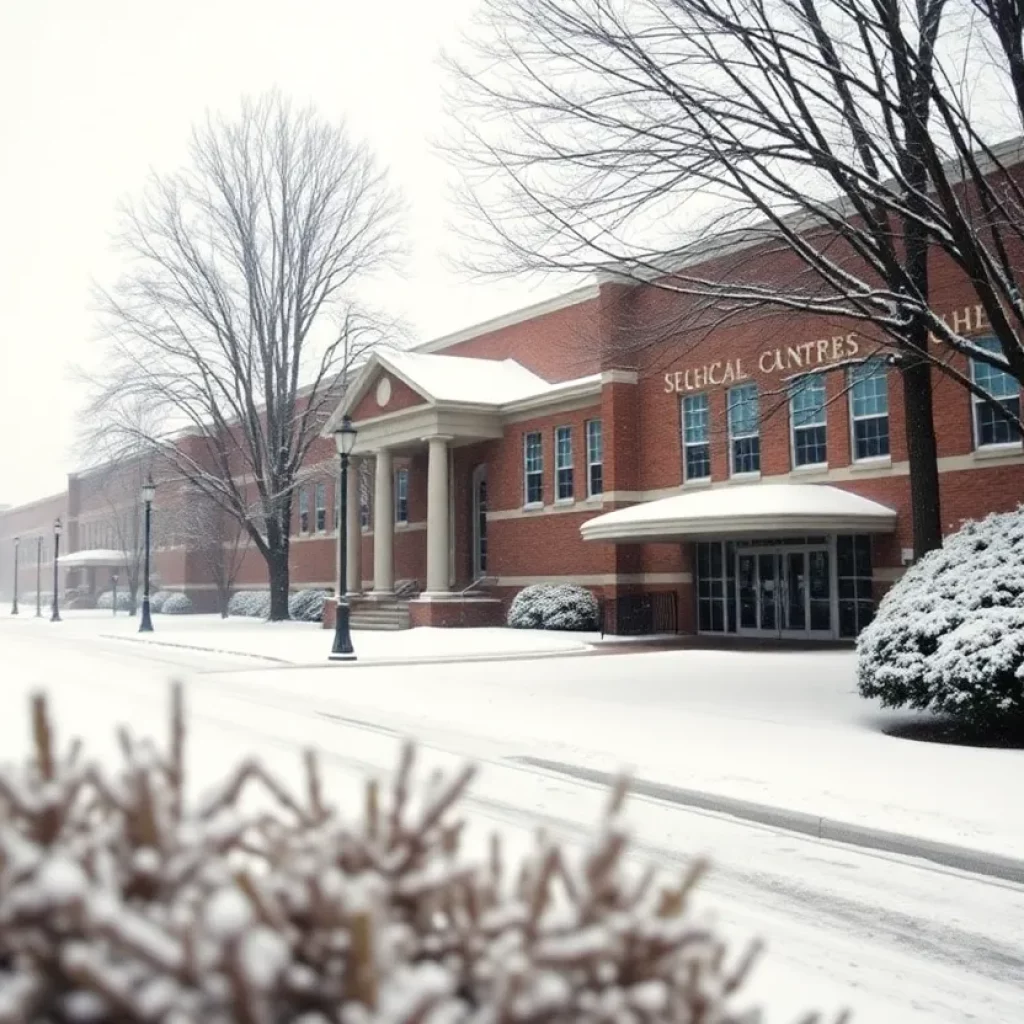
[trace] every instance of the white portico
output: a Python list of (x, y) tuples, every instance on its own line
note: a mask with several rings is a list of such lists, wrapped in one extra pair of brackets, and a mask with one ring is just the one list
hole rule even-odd
[(323, 432), (328, 436), (344, 415), (350, 415), (358, 431), (353, 453), (354, 471), (350, 473), (347, 534), (349, 593), (357, 591), (361, 576), (358, 471), (359, 459), (373, 457), (373, 585), (368, 597), (382, 601), (394, 599), (396, 499), (396, 460), (426, 456), (425, 585), (422, 601), (453, 601), (455, 528), (453, 510), (453, 449), (503, 437), (508, 421), (575, 402), (590, 403), (600, 400), (601, 382), (600, 374), (552, 385), (514, 360), (494, 360), (386, 350), (374, 353), (360, 370)]

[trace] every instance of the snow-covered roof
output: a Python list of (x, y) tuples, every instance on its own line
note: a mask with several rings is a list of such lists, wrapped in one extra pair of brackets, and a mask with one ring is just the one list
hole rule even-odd
[(891, 532), (895, 526), (897, 513), (891, 508), (841, 488), (821, 484), (765, 484), (722, 487), (685, 493), (632, 506), (595, 517), (581, 525), (583, 540), (627, 541), (680, 541), (686, 537), (847, 531), (868, 532)]
[(103, 567), (121, 567), (128, 564), (130, 557), (126, 552), (110, 549), (88, 549), (60, 556), (59, 564), (66, 568)]
[(389, 352), (380, 356), (381, 363), (412, 387), (434, 401), (503, 405), (545, 391), (552, 385), (513, 359), (498, 360), (409, 352)]
[(352, 412), (382, 370), (389, 373), (423, 396), (427, 403), (488, 409), (498, 413), (513, 412), (579, 394), (599, 394), (601, 386), (601, 374), (596, 374), (556, 383), (549, 382), (513, 359), (498, 360), (394, 350), (377, 350), (361, 369), (342, 402), (332, 415), (322, 433), (329, 434), (344, 414)]

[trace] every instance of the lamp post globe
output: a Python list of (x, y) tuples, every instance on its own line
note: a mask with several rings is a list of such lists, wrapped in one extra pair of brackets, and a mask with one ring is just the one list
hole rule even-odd
[(144, 541), (144, 590), (139, 632), (153, 632), (153, 626), (151, 617), (150, 598), (151, 533), (152, 504), (155, 496), (156, 488), (151, 473), (147, 478), (142, 488), (142, 498), (145, 510)]
[(356, 441), (357, 431), (349, 416), (345, 414), (340, 425), (333, 433), (340, 460), (340, 509), (338, 533), (338, 578), (336, 596), (335, 634), (330, 659), (336, 661), (356, 661), (350, 626), (350, 609), (347, 593), (348, 478), (349, 462)]
[(59, 550), (60, 538), (62, 531), (62, 524), (59, 516), (55, 521), (53, 526), (54, 538), (53, 590), (52, 610), (51, 619), (52, 623), (61, 621), (59, 610), (58, 576), (59, 558)]
[(13, 582), (13, 599), (11, 615), (19, 615), (18, 598), (19, 568), (19, 556), (20, 538), (16, 535), (13, 539), (14, 551), (14, 564), (13, 571), (14, 575)]

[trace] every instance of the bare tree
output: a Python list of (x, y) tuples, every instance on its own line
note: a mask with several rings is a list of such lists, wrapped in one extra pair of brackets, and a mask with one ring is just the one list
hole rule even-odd
[[(288, 618), (289, 534), (296, 475), (340, 394), (348, 371), (380, 338), (387, 325), (359, 303), (358, 287), (397, 258), (400, 203), (367, 147), (353, 141), (344, 127), (325, 123), (312, 109), (296, 110), (277, 94), (244, 105), (237, 120), (211, 117), (192, 134), (189, 165), (175, 174), (155, 175), (143, 197), (124, 209), (120, 239), (128, 266), (117, 286), (102, 293), (106, 369), (96, 377), (87, 419), (125, 446), (142, 443), (155, 449), (174, 472), (234, 520), (267, 562), (272, 619)], [(135, 412), (145, 410), (144, 428)]]
[(188, 562), (198, 561), (199, 574), (214, 586), (217, 596), (217, 609), (224, 619), (228, 614), (228, 604), (250, 543), (249, 533), (221, 507), (195, 488), (187, 488), (182, 500), (163, 514), (169, 518), (168, 528), (178, 542), (184, 545)]
[(128, 594), (130, 615), (136, 613), (143, 572), (145, 548), (143, 503), (141, 494), (143, 485), (150, 471), (149, 462), (141, 452), (130, 458), (126, 453), (123, 457), (106, 463), (93, 474), (92, 483), (103, 511), (101, 517), (94, 521), (112, 541), (113, 548), (123, 555), (122, 566), (125, 574), (121, 589)]
[[(932, 398), (932, 371), (949, 376), (1020, 426), (1020, 411), (1005, 408), (964, 372), (954, 353), (1024, 376), (1024, 314), (1017, 285), (1023, 215), (1015, 160), (987, 141), (968, 82), (983, 56), (986, 104), (1005, 81), (1020, 82), (1019, 10), (1000, 0), (776, 0), (485, 0), (484, 26), (472, 55), (455, 62), (460, 132), (456, 141), (482, 248), (469, 256), (479, 270), (546, 269), (605, 273), (679, 295), (674, 321), (622, 334), (625, 344), (641, 348), (681, 330), (696, 332), (768, 311), (796, 311), (867, 326), (902, 372), (917, 554), (942, 542)], [(977, 346), (963, 326), (946, 321), (930, 287), (930, 268), (937, 257), (952, 263), (975, 285), (1000, 348)], [(1009, 119), (1020, 131), (1022, 109), (1009, 104)]]

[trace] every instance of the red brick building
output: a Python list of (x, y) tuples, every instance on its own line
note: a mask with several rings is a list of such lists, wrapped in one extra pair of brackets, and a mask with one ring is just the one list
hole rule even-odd
[[(338, 541), (337, 460), (329, 429), (347, 412), (357, 427), (346, 539), (355, 624), (383, 615), (414, 624), (474, 625), (501, 621), (511, 596), (531, 582), (576, 582), (608, 598), (671, 593), (672, 625), (690, 631), (827, 639), (853, 636), (911, 558), (909, 477), (899, 376), (883, 362), (884, 348), (855, 325), (827, 322), (810, 316), (766, 314), (702, 330), (698, 336), (650, 327), (668, 322), (666, 293), (603, 282), (405, 352), (381, 351), (362, 367), (307, 465), (296, 501), (291, 548), (292, 586), (334, 588)], [(1016, 507), (1024, 492), (1024, 451), (1013, 429), (967, 392), (936, 372), (933, 380), (944, 530), (953, 531), (963, 519)], [(12, 537), (45, 530), (63, 507), (71, 553), (102, 548), (109, 539), (86, 530), (103, 519), (82, 478), (72, 478), (67, 494), (0, 514), (0, 579), (9, 595)], [(200, 607), (208, 607), (212, 585), (187, 544), (170, 532), (160, 536), (155, 562), (162, 586), (188, 591)], [(938, 265), (932, 281), (950, 318), (980, 339), (987, 327), (965, 283)], [(1006, 403), (1020, 403), (1017, 382), (984, 366), (964, 366)], [(263, 560), (251, 549), (243, 557), (236, 587), (266, 587)]]

